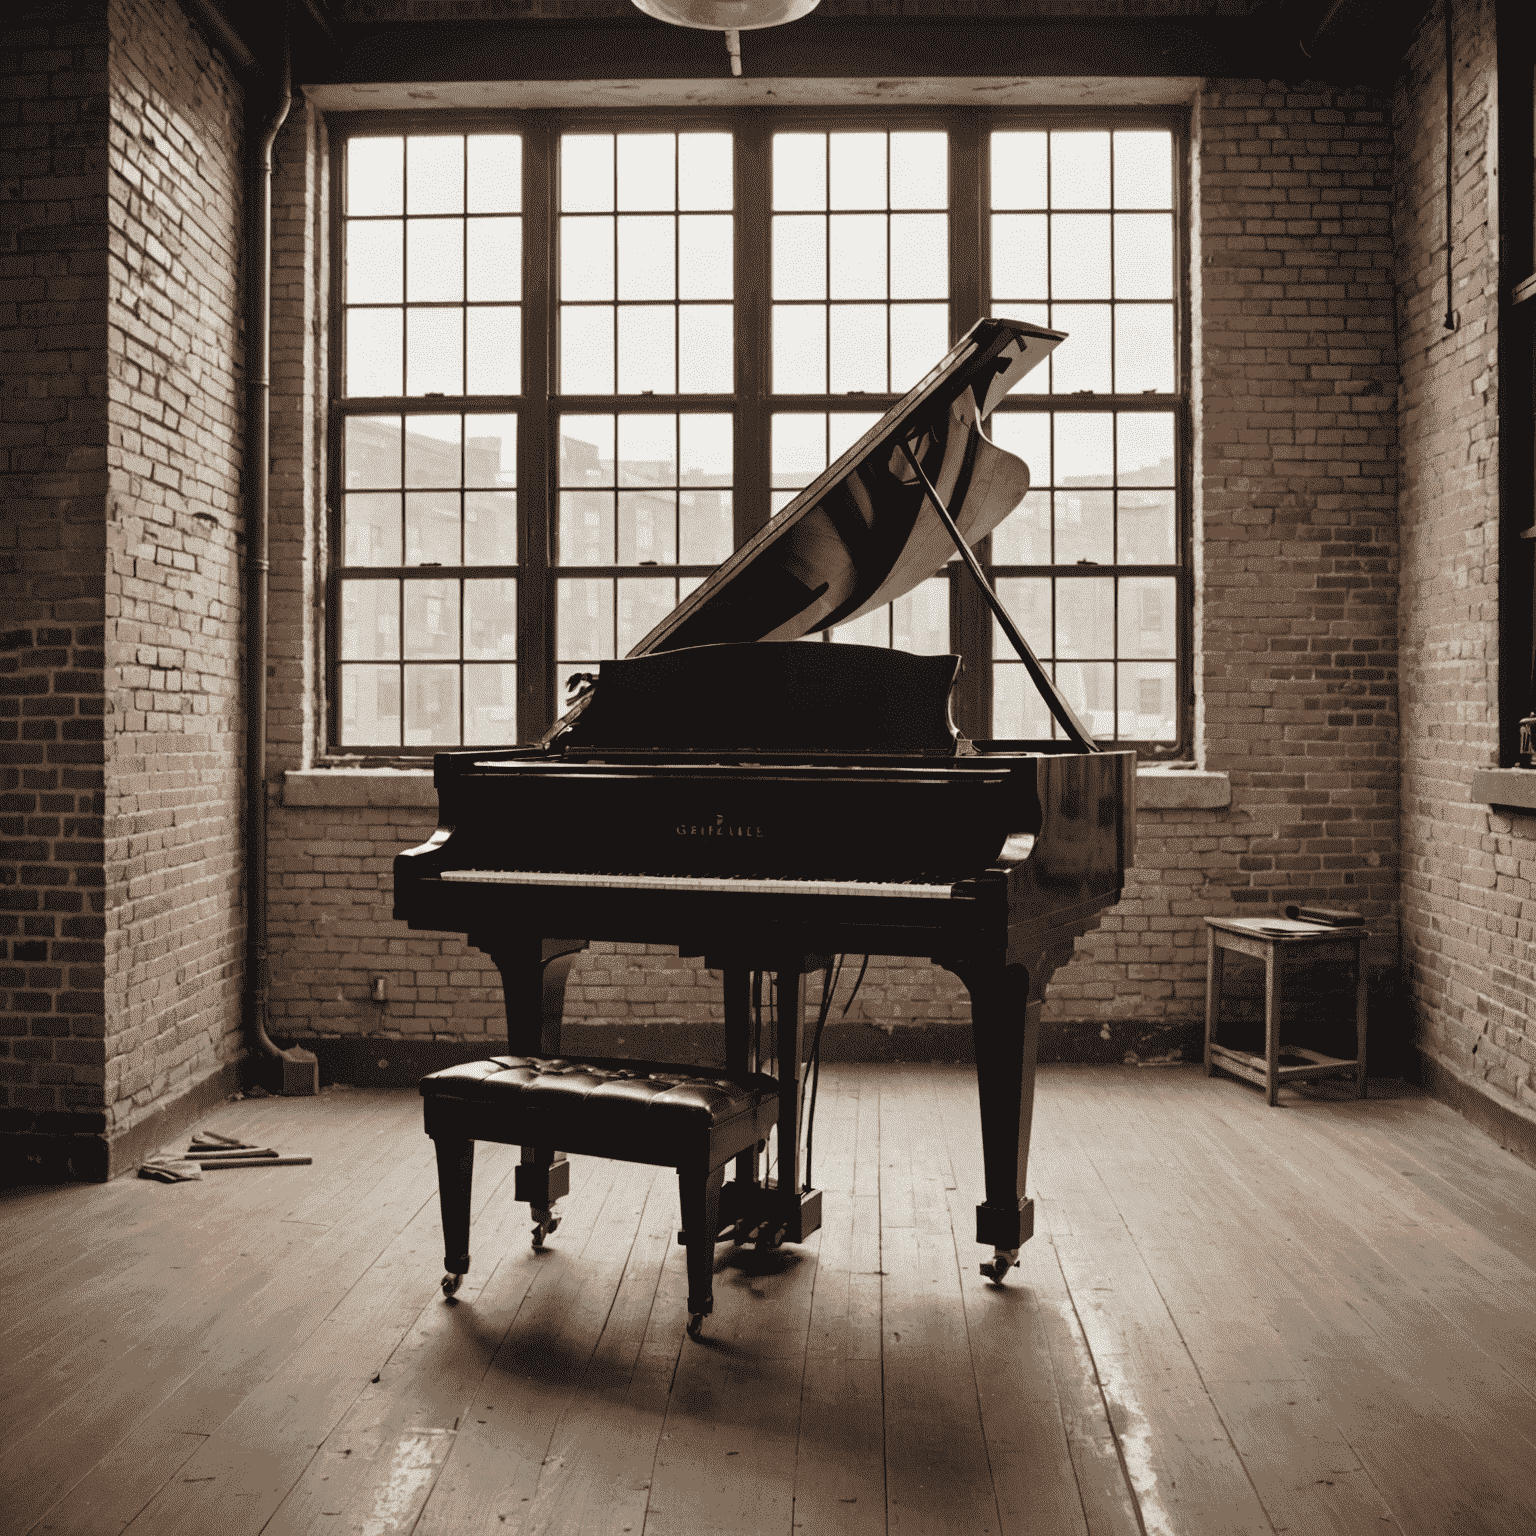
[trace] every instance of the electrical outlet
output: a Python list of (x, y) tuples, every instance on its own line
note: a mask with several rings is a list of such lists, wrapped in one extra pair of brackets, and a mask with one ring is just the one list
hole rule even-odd
[(387, 1001), (387, 977), (380, 975), (371, 977), (370, 987), (371, 997), (374, 1002), (382, 1004)]

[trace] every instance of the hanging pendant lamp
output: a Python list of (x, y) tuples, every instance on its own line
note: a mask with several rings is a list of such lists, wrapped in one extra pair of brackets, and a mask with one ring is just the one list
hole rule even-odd
[(637, 8), (649, 16), (670, 24), (724, 32), (733, 75), (741, 75), (739, 32), (784, 24), (801, 18), (816, 8), (820, 0), (632, 0)]

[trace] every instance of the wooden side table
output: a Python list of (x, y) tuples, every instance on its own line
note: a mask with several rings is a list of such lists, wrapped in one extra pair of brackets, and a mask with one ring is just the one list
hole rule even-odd
[[(1207, 1077), (1219, 1069), (1266, 1088), (1268, 1105), (1276, 1106), (1279, 1086), (1283, 1083), (1354, 1075), (1357, 1099), (1366, 1097), (1367, 978), (1362, 945), (1371, 936), (1365, 927), (1336, 927), (1297, 921), (1208, 917), (1208, 961), (1204, 1064)], [(1331, 1057), (1311, 1049), (1281, 1043), (1281, 1008), (1287, 969), (1300, 962), (1351, 960), (1355, 968), (1357, 1054), (1354, 1059)], [(1228, 950), (1262, 960), (1266, 966), (1265, 1053), (1262, 1057), (1218, 1044), (1216, 1038), (1220, 1017), (1225, 954)]]

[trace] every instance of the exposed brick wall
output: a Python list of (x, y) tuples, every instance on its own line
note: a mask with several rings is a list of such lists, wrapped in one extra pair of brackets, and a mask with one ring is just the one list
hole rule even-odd
[(111, 681), (106, 747), (107, 1017), (106, 1104), (116, 1130), (210, 1071), (238, 1049), (242, 943), (240, 449), (243, 391), (240, 372), (242, 96), (230, 72), (176, 5), (146, 0), (112, 0), (109, 188), (111, 425), (107, 519), (107, 659)]
[(107, 483), (107, 318), (106, 133), (108, 65), (103, 6), (24, 5), (12, 10), (0, 33), (0, 1107), (0, 1132), (102, 1129), (105, 1068), (102, 840), (104, 540), (103, 510)]
[(1532, 961), (1536, 819), (1506, 816), (1470, 799), (1472, 770), (1498, 765), (1498, 540), (1496, 323), (1497, 271), (1490, 243), (1486, 148), (1494, 54), (1493, 5), (1459, 0), (1454, 7), (1453, 292), (1460, 327), (1446, 331), (1443, 11), (1438, 4), (1420, 27), (1395, 103), (1398, 138), (1398, 319), (1402, 360), (1404, 721), (1402, 765), (1404, 971), (1424, 1052), (1498, 1100), (1536, 1111), (1536, 967)]
[[(1373, 921), (1375, 968), (1396, 965), (1396, 714), (1395, 359), (1391, 275), (1391, 104), (1369, 95), (1214, 81), (1196, 106), (1197, 369), (1200, 398), (1197, 559), (1203, 581), (1203, 753), (1207, 767), (1231, 774), (1234, 801), (1228, 810), (1146, 811), (1140, 816), (1138, 858), (1124, 898), (1057, 977), (1044, 1011), (1048, 1022), (1192, 1024), (1204, 1013), (1204, 914), (1259, 911), (1300, 898), (1360, 907)], [(432, 830), (423, 811), (278, 807), (273, 822), (274, 1027), (288, 1032), (496, 1036), (501, 1013), (494, 969), (460, 940), (411, 934), (390, 921), (389, 858)], [(567, 992), (569, 1020), (688, 1022), (719, 995), (697, 963), (607, 947), (581, 956)], [(955, 978), (920, 961), (872, 965), (854, 1016), (883, 1029), (964, 1019), (967, 1003)], [(285, 490), (282, 517), (296, 571), (313, 558), (314, 494), (303, 477)], [(281, 180), (287, 198), (313, 197), (314, 173), (289, 162), (292, 151), (318, 149), (306, 126), (284, 133)], [(281, 716), (297, 722), (310, 684), (297, 657), (283, 661)], [(323, 309), (293, 293), (288, 323), (295, 360)], [(286, 611), (284, 646), (312, 642), (318, 629), (298, 597)], [(319, 281), (295, 205), (293, 269)], [(383, 1012), (367, 998), (368, 979), (384, 969), (391, 999)], [(284, 743), (291, 767), (303, 757)]]

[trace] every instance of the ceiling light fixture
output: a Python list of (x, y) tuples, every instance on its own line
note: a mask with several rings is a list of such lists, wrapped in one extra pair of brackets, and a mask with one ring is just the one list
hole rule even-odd
[(637, 8), (649, 16), (670, 24), (724, 32), (733, 76), (742, 75), (739, 32), (780, 25), (799, 19), (815, 9), (820, 0), (632, 0)]

